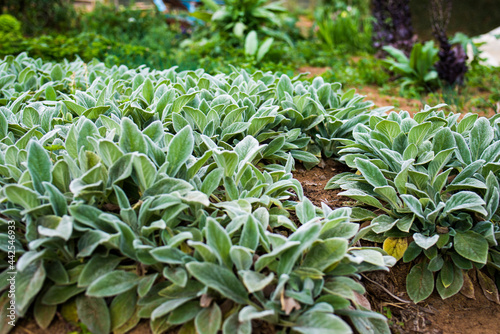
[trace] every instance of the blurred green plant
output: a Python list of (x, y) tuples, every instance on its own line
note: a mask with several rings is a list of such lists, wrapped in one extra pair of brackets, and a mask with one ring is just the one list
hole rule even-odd
[(0, 16), (0, 33), (10, 33), (14, 32), (19, 33), (21, 30), (21, 24), (16, 18), (11, 15), (7, 14), (3, 14), (1, 15)]
[(0, 45), (2, 46), (0, 49), (0, 53), (10, 54), (16, 51), (15, 45), (19, 43), (22, 38), (21, 29), (21, 23), (14, 17), (8, 14), (2, 14), (0, 17)]
[(383, 63), (383, 61), (370, 54), (362, 54), (359, 59), (353, 59), (349, 56), (340, 57), (331, 64), (331, 68), (322, 75), (327, 81), (336, 82), (345, 80), (352, 85), (360, 86), (369, 85), (374, 85), (382, 87), (388, 84), (390, 76)]
[(262, 31), (271, 35), (280, 33), (273, 29), (281, 27), (282, 21), (281, 14), (285, 13), (286, 9), (277, 2), (273, 2), (269, 3), (265, 0), (245, 0), (241, 1), (233, 0), (225, 1), (225, 5), (220, 7), (214, 3), (210, 6), (214, 14), (204, 13), (205, 17), (200, 17), (205, 19), (209, 17), (214, 26), (215, 30), (220, 33), (225, 33), (242, 38), (244, 31)]
[(250, 58), (257, 62), (261, 61), (263, 57), (267, 54), (274, 41), (274, 38), (267, 38), (259, 47), (259, 42), (257, 33), (253, 30), (247, 34), (245, 41), (245, 55)]
[(408, 87), (413, 88), (417, 91), (429, 91), (438, 84), (438, 75), (434, 65), (438, 59), (438, 54), (439, 50), (435, 47), (433, 41), (429, 41), (424, 44), (418, 43), (414, 44), (409, 59), (402, 51), (390, 46), (382, 47), (390, 56), (384, 62), (390, 70), (400, 77), (401, 84), (400, 88), (403, 93)]
[(180, 28), (174, 25), (167, 25), (163, 16), (156, 11), (150, 10), (143, 10), (137, 9), (131, 6), (125, 7), (115, 7), (98, 3), (95, 10), (82, 15), (80, 20), (82, 31), (98, 34), (110, 39), (123, 42), (124, 43), (135, 44), (153, 49), (164, 50), (166, 51), (183, 39)]
[(337, 5), (320, 7), (315, 13), (316, 24), (318, 28), (317, 33), (318, 38), (331, 50), (339, 49), (343, 51), (353, 52), (362, 51), (371, 51), (372, 29), (372, 18), (368, 16), (363, 16), (361, 8), (342, 5), (344, 6)]

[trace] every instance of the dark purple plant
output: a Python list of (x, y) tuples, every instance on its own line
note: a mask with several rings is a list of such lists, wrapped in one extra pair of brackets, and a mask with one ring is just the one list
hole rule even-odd
[(417, 37), (414, 33), (411, 18), (411, 13), (409, 4), (409, 0), (373, 0), (373, 15), (375, 19), (373, 27), (373, 35), (374, 47), (379, 49), (387, 45), (392, 46), (403, 51), (409, 55)]
[(451, 85), (459, 84), (463, 84), (465, 75), (468, 69), (466, 64), (467, 56), (463, 48), (460, 44), (451, 45), (447, 36), (446, 31), (451, 15), (451, 10), (452, 4), (451, 0), (431, 0), (431, 17), (433, 33), (440, 45), (439, 60), (435, 65), (436, 70), (440, 79)]

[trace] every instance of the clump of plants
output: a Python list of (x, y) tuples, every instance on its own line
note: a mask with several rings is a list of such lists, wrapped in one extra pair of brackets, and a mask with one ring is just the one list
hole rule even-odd
[(131, 7), (116, 7), (97, 3), (96, 7), (93, 11), (81, 14), (79, 18), (80, 29), (85, 32), (99, 35), (111, 40), (120, 41), (123, 43), (136, 45), (148, 48), (152, 50), (162, 50), (170, 53), (172, 46), (176, 46), (186, 37), (181, 34), (180, 28), (174, 25), (167, 25), (164, 17), (155, 10), (142, 10)]
[(22, 22), (22, 28), (24, 33), (30, 35), (36, 35), (50, 31), (68, 31), (75, 27), (77, 15), (72, 2), (67, 0), (33, 0), (28, 2), (24, 1), (8, 0), (3, 0), (0, 6), (0, 13), (5, 14), (9, 14), (13, 16), (17, 19)]
[(16, 45), (22, 40), (21, 26), (21, 22), (11, 15), (7, 14), (2, 14), (0, 17), (0, 44), (2, 45), (2, 49), (1, 53), (5, 54), (9, 54), (14, 53), (17, 51)]
[(385, 213), (377, 216), (363, 209), (358, 209), (364, 216), (363, 220), (371, 220), (370, 232), (363, 237), (372, 241), (384, 243), (384, 249), (397, 258), (414, 264), (407, 278), (407, 291), (411, 299), (417, 302), (424, 300), (436, 289), (443, 299), (458, 293), (467, 279), (467, 271), (475, 268), (488, 270), (478, 271), (481, 280), (496, 292), (493, 279), (498, 279), (498, 261), (499, 209), (499, 176), (500, 143), (498, 133), (498, 116), (491, 119), (480, 118), (475, 114), (468, 114), (459, 122), (459, 114), (446, 114), (436, 108), (427, 108), (411, 118), (407, 112), (392, 113), (386, 118), (371, 116), (369, 126), (359, 125), (353, 130), (354, 140), (343, 140), (345, 145), (340, 151), (341, 159), (351, 167), (357, 169), (357, 174), (346, 173), (335, 176), (326, 187), (330, 189), (340, 188), (346, 190), (338, 195), (350, 197), (365, 206), (375, 208)]
[[(291, 330), (301, 333), (318, 331), (390, 333), (384, 316), (367, 309), (358, 275), (369, 270), (386, 270), (395, 260), (382, 249), (359, 247), (359, 225), (351, 222), (351, 208), (331, 209), (327, 206), (315, 207), (303, 194), (302, 188), (291, 173), (295, 159), (306, 162), (315, 157), (305, 149), (311, 141), (307, 131), (328, 117), (326, 109), (364, 110), (354, 92), (339, 94), (339, 86), (317, 81), (309, 83), (260, 72), (251, 75), (243, 71), (213, 77), (201, 70), (176, 73), (174, 69), (157, 71), (146, 68), (108, 67), (97, 61), (86, 64), (80, 61), (51, 64), (22, 55), (0, 61), (0, 138), (0, 199), (2, 240), (14, 235), (17, 258), (7, 257), (7, 249), (1, 248), (3, 277), (12, 265), (17, 269), (16, 311), (21, 318), (32, 313), (39, 326), (47, 329), (58, 311), (71, 321), (81, 321), (92, 333), (126, 332), (147, 318), (154, 334), (174, 329), (207, 333), (247, 333), (263, 322), (278, 330)], [(0, 298), (2, 304), (9, 301), (5, 290)], [(15, 224), (14, 234), (8, 232), (9, 221)]]
[(398, 76), (400, 82), (400, 89), (403, 94), (408, 90), (413, 90), (419, 92), (431, 91), (438, 86), (438, 80), (439, 76), (436, 68), (436, 64), (439, 59), (438, 55), (439, 51), (434, 45), (434, 41), (429, 41), (424, 44), (418, 43), (414, 44), (409, 57), (402, 51), (392, 46), (384, 46), (383, 50), (387, 52), (388, 56), (383, 62), (391, 72)]
[[(269, 2), (262, 0), (253, 0), (249, 1), (226, 1), (222, 6), (213, 1), (204, 1), (205, 9), (190, 14), (204, 22), (205, 26), (195, 28), (189, 39), (181, 44), (181, 48), (219, 59), (222, 55), (226, 58), (230, 49), (232, 55), (237, 56), (237, 61), (241, 67), (260, 65), (272, 46), (279, 50), (295, 46), (288, 32), (292, 32), (297, 37), (296, 29), (290, 28), (290, 24), (286, 24), (286, 21), (294, 21), (289, 17), (285, 17), (287, 10), (278, 2)], [(281, 63), (281, 55), (285, 52), (281, 52), (271, 63)]]
[[(253, 31), (272, 32), (274, 28), (280, 28), (282, 19), (280, 15), (286, 12), (286, 9), (277, 2), (268, 3), (263, 0), (235, 1), (226, 1), (222, 7), (211, 1), (210, 9), (214, 11), (210, 18), (216, 31), (220, 33), (225, 33), (239, 37), (244, 31)], [(274, 33), (280, 33), (276, 31)]]
[[(451, 40), (447, 38), (446, 30), (451, 14), (451, 1), (436, 0), (431, 2), (430, 9), (433, 33), (440, 46), (435, 48), (433, 41), (429, 41), (424, 44), (416, 43), (408, 49), (391, 45), (382, 46), (382, 48), (389, 56), (385, 61), (389, 70), (401, 79), (401, 93), (407, 93), (409, 88), (417, 95), (422, 92), (430, 92), (439, 87), (453, 88), (453, 86), (464, 84), (465, 75), (468, 70), (467, 63), (467, 56), (464, 49), (468, 44), (472, 46), (474, 57), (473, 62), (477, 65), (480, 52), (472, 40), (463, 34), (458, 34)], [(411, 50), (410, 57), (406, 56)]]

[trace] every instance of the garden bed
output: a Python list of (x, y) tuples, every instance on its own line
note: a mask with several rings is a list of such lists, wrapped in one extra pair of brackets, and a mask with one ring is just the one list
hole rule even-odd
[[(406, 291), (406, 279), (411, 265), (400, 262), (388, 272), (379, 272), (367, 273), (361, 282), (365, 285), (367, 292), (366, 297), (373, 310), (385, 315), (389, 320), (389, 324), (393, 333), (404, 333), (457, 334), (467, 333), (482, 334), (497, 334), (500, 327), (500, 305), (488, 300), (477, 279), (472, 280), (474, 300), (461, 293), (444, 300), (435, 292), (426, 300), (417, 304), (410, 301)], [(352, 205), (352, 200), (346, 197), (337, 195), (338, 191), (324, 190), (327, 183), (334, 175), (350, 170), (346, 166), (332, 159), (328, 159), (317, 166), (307, 171), (300, 163), (293, 173), (294, 177), (299, 180), (303, 187), (304, 193), (315, 205), (320, 206), (322, 202), (328, 204), (332, 209)], [(23, 319), (11, 333), (16, 334), (61, 334), (81, 330), (81, 328), (66, 322), (59, 313), (50, 327), (44, 330), (39, 328), (33, 319)], [(258, 323), (253, 326), (253, 334), (272, 334), (277, 332), (272, 326), (265, 323)], [(144, 334), (151, 333), (148, 321), (141, 321), (129, 334)], [(178, 334), (176, 330), (166, 332), (170, 334)]]
[[(223, 329), (225, 334), (237, 332), (273, 333), (275, 326), (307, 334), (312, 328), (321, 331), (389, 333), (388, 323), (395, 332), (453, 331), (456, 317), (476, 305), (487, 305), (478, 293), (499, 304), (495, 280), (499, 280), (500, 254), (498, 247), (500, 140), (498, 117), (487, 118), (444, 112), (444, 105), (423, 108), (419, 113), (391, 112), (384, 101), (377, 102), (379, 109), (352, 90), (318, 77), (310, 82), (284, 75), (236, 70), (231, 75), (151, 70), (144, 68), (106, 67), (100, 62), (46, 63), (23, 54), (0, 62), (3, 79), (0, 122), (3, 131), (0, 199), (2, 238), (15, 239), (21, 258), (3, 256), (20, 271), (16, 296), (19, 317), (26, 317), (15, 330), (37, 333), (35, 322), (55, 333), (72, 329), (65, 320), (96, 333), (136, 331), (162, 333), (170, 331), (191, 332), (210, 322), (213, 334)], [(463, 285), (470, 290), (467, 273), (478, 278), (474, 302), (465, 301), (458, 293)], [(488, 310), (467, 323), (482, 328), (482, 319), (500, 311), (492, 302)], [(443, 317), (454, 306), (457, 316)], [(442, 302), (432, 292), (436, 289), (446, 301)], [(9, 302), (5, 292), (0, 302)]]

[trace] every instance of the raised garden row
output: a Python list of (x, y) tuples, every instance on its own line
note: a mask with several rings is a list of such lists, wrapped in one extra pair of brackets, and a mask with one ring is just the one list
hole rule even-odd
[[(460, 291), (466, 270), (476, 267), (480, 276), (495, 289), (500, 262), (498, 222), (500, 140), (497, 116), (488, 120), (471, 114), (459, 121), (459, 115), (447, 115), (430, 107), (411, 118), (407, 113), (385, 115), (390, 108), (376, 109), (353, 91), (342, 92), (340, 83), (329, 84), (318, 78), (311, 83), (269, 73), (236, 71), (229, 75), (209, 75), (200, 70), (193, 72), (157, 71), (146, 68), (106, 67), (99, 62), (45, 63), (22, 54), (0, 62), (0, 230), (2, 306), (9, 304), (7, 273), (16, 268), (16, 318), (32, 315), (40, 327), (47, 328), (57, 311), (75, 316), (67, 320), (80, 321), (93, 333), (124, 333), (137, 325), (141, 319), (149, 319), (154, 333), (177, 327), (202, 333), (250, 333), (259, 323), (268, 322), (277, 332), (322, 333), (390, 333), (385, 317), (367, 309), (359, 273), (387, 269), (401, 258), (415, 263), (408, 277), (408, 293), (414, 301), (424, 300), (436, 288), (444, 299)], [(361, 205), (351, 208), (316, 207), (304, 196), (300, 183), (291, 175), (296, 160), (311, 168), (323, 158), (339, 158), (355, 171), (335, 176), (327, 188), (340, 188)], [(360, 246), (360, 238), (384, 243), (384, 249)], [(9, 330), (7, 309), (2, 307), (1, 331)], [(361, 221), (371, 221), (370, 226), (360, 229)]]

